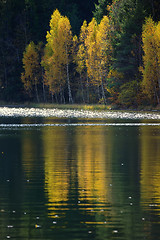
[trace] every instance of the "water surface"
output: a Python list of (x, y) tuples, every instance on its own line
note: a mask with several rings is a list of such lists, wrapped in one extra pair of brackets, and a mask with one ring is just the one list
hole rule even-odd
[(6, 116), (2, 114), (0, 122), (0, 239), (33, 240), (37, 239), (52, 240), (74, 240), (93, 239), (97, 240), (112, 239), (132, 240), (139, 239), (156, 240), (160, 239), (160, 139), (160, 126), (158, 118), (135, 119), (129, 118), (88, 118), (62, 117), (22, 116)]

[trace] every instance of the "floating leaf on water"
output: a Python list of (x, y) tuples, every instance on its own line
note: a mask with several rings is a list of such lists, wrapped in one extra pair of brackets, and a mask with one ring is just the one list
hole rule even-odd
[(40, 228), (41, 226), (37, 224), (36, 223), (35, 228)]

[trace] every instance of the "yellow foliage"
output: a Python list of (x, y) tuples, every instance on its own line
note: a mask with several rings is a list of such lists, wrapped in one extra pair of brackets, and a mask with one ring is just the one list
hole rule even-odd
[(61, 17), (58, 23), (58, 38), (59, 50), (58, 54), (59, 56), (59, 60), (61, 63), (62, 64), (67, 64), (69, 59), (69, 54), (71, 50), (72, 37), (71, 26), (68, 18), (66, 17)]
[(35, 44), (32, 41), (31, 43), (27, 45), (25, 52), (24, 50), (23, 59), (23, 63), (24, 73), (22, 73), (21, 78), (23, 83), (26, 90), (31, 90), (35, 84), (37, 84), (39, 79), (40, 71), (40, 61), (38, 53), (38, 51)]
[[(98, 79), (97, 78), (96, 63), (97, 55), (96, 57), (97, 51), (96, 39), (97, 27), (97, 23), (94, 17), (88, 25), (87, 38), (86, 36), (85, 43), (87, 53), (86, 64), (87, 68), (87, 72), (89, 77), (92, 81), (93, 83), (93, 79)], [(93, 77), (94, 75), (94, 78)]]
[(156, 24), (154, 22), (151, 18), (148, 18), (145, 23), (143, 27), (142, 39), (143, 43), (143, 49), (144, 53), (143, 60), (144, 68), (140, 67), (143, 75), (143, 80), (142, 84), (143, 88), (143, 92), (152, 100), (155, 101), (155, 98), (157, 103), (159, 103), (160, 79), (160, 47), (159, 49), (160, 43), (160, 23)]
[(86, 59), (87, 55), (86, 55), (87, 53), (86, 48), (85, 41), (87, 37), (88, 33), (87, 23), (85, 19), (81, 27), (79, 41), (79, 46), (78, 48), (76, 61), (77, 63), (77, 69), (76, 69), (81, 75), (82, 73), (86, 68)]
[(47, 32), (46, 38), (47, 42), (45, 50), (45, 55), (43, 60), (43, 64), (45, 68), (45, 76), (46, 82), (49, 86), (50, 89), (52, 93), (59, 92), (60, 90), (64, 85), (66, 81), (66, 74), (67, 76), (66, 69), (66, 65), (68, 65), (69, 64), (71, 51), (72, 37), (71, 26), (68, 18), (61, 15), (59, 11), (56, 9), (53, 13), (51, 17), (50, 24), (50, 31)]
[(96, 85), (102, 85), (104, 81), (107, 76), (109, 69), (109, 64), (111, 57), (112, 48), (110, 38), (110, 29), (109, 20), (107, 16), (104, 16), (99, 25), (97, 23), (95, 19), (93, 18), (91, 22), (89, 23), (88, 28), (88, 34), (86, 40), (85, 38), (85, 43), (87, 50), (87, 58), (86, 62), (88, 75), (91, 79), (93, 84)]
[(73, 40), (72, 51), (75, 51), (76, 52), (78, 44), (78, 37), (75, 35), (74, 34)]
[(83, 44), (87, 36), (88, 29), (87, 28), (87, 23), (85, 19), (81, 27), (80, 34), (80, 42), (83, 42)]
[(77, 70), (80, 74), (85, 68), (86, 64), (86, 55), (85, 48), (83, 44), (80, 44), (79, 47), (77, 54), (77, 63), (78, 67), (77, 65)]
[(77, 63), (77, 59), (78, 45), (79, 44), (78, 37), (75, 35), (74, 34), (72, 41), (72, 50), (73, 62), (76, 63)]

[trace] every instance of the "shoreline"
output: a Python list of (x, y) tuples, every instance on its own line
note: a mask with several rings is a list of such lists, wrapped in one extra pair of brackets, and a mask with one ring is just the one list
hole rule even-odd
[(17, 108), (47, 108), (51, 109), (55, 108), (62, 109), (76, 109), (81, 110), (79, 109), (86, 110), (121, 110), (117, 108), (115, 109), (111, 109), (111, 105), (93, 104), (65, 104), (47, 103), (0, 103), (0, 107)]
[(70, 109), (73, 110), (73, 109), (77, 110), (81, 110), (100, 111), (138, 111), (157, 112), (159, 112), (160, 110), (160, 105), (154, 106), (138, 106), (137, 108), (133, 107), (125, 108), (114, 105), (93, 104), (65, 104), (47, 103), (8, 103), (2, 102), (4, 103), (0, 103), (0, 107), (17, 108), (37, 108), (60, 109), (66, 110)]
[(24, 107), (7, 107), (3, 106), (5, 107), (0, 107), (0, 117), (15, 117), (13, 118), (22, 117), (37, 117), (48, 118), (69, 119), (94, 119), (105, 120), (109, 119), (120, 120), (124, 119), (137, 120), (143, 119), (154, 120), (160, 120), (160, 112), (156, 111), (138, 111), (132, 110), (128, 111), (124, 110), (97, 110), (85, 109), (79, 108), (81, 109), (71, 108), (73, 109), (67, 108), (63, 109), (57, 108), (46, 108)]

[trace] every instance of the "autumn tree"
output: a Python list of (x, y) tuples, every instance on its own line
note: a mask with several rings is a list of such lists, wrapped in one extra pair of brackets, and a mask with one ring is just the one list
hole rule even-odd
[(62, 66), (64, 66), (66, 73), (67, 86), (68, 90), (69, 103), (73, 103), (73, 101), (71, 89), (70, 79), (69, 70), (69, 66), (71, 54), (72, 37), (71, 26), (69, 20), (66, 16), (65, 17), (61, 17), (60, 21), (59, 19), (58, 33), (60, 49), (59, 55), (60, 61)]
[(87, 32), (87, 36), (85, 40), (86, 52), (86, 61), (87, 73), (90, 79), (92, 85), (96, 87), (98, 94), (99, 101), (101, 98), (105, 104), (106, 102), (106, 92), (105, 94), (106, 84), (107, 75), (109, 72), (110, 63), (112, 48), (110, 38), (110, 27), (109, 20), (107, 16), (104, 16), (100, 23), (101, 24), (97, 24), (97, 21), (93, 18), (91, 22), (88, 25)]
[[(69, 17), (73, 33), (79, 35), (79, 29), (85, 18), (89, 23), (92, 18), (92, 13), (99, 24), (104, 15), (109, 16), (111, 25), (113, 30), (112, 35), (113, 56), (112, 69), (122, 73), (124, 77), (120, 79), (121, 85), (129, 81), (140, 79), (138, 69), (142, 62), (142, 53), (141, 42), (142, 24), (147, 16), (152, 16), (154, 21), (158, 22), (160, 19), (160, 0), (91, 0), (87, 1), (81, 0), (53, 0), (41, 0), (37, 1), (33, 0), (0, 0), (0, 6), (0, 59), (0, 99), (6, 101), (23, 101), (26, 96), (23, 91), (23, 85), (21, 79), (23, 52), (31, 40), (37, 43), (40, 41), (45, 41), (45, 33), (48, 28), (48, 22), (53, 10), (54, 9), (58, 8), (62, 14)], [(89, 102), (89, 95), (92, 96), (94, 86), (90, 84), (89, 87), (89, 78), (85, 67), (81, 73), (85, 102)], [(61, 94), (63, 99), (68, 93), (67, 81), (65, 77), (65, 81), (61, 80), (61, 86), (56, 79), (56, 86), (52, 87), (52, 93), (54, 87), (54, 96), (59, 98)], [(70, 77), (71, 92), (76, 98), (75, 86), (74, 89)], [(86, 52), (85, 45), (80, 45), (80, 52)], [(64, 76), (64, 70), (66, 73), (66, 63), (63, 67), (62, 75)], [(69, 53), (69, 70), (72, 66)], [(47, 68), (52, 65), (51, 58)], [(106, 8), (108, 3), (111, 8)], [(56, 88), (61, 88), (61, 90), (56, 90)], [(50, 71), (50, 78), (52, 75)]]
[[(85, 42), (88, 34), (87, 22), (85, 19), (81, 27), (80, 32), (79, 39), (79, 43), (77, 52), (76, 57), (76, 62), (77, 66), (76, 71), (79, 73), (81, 86), (82, 91), (82, 95), (83, 101), (84, 103), (85, 101), (89, 103), (89, 85), (87, 69), (86, 63), (87, 55), (87, 50)], [(86, 95), (86, 97), (84, 96)], [(85, 93), (86, 91), (86, 94)]]
[[(57, 93), (61, 92), (61, 103), (62, 101), (62, 88), (64, 83), (63, 82), (61, 78), (60, 63), (61, 62), (55, 60), (58, 59), (58, 50), (59, 46), (58, 39), (58, 24), (59, 20), (61, 17), (61, 15), (57, 9), (53, 14), (50, 21), (50, 26), (51, 32), (47, 32), (46, 39), (47, 39), (47, 43), (45, 47), (44, 54), (44, 56), (42, 60), (42, 66), (44, 67), (45, 71), (45, 72), (44, 76), (46, 85), (48, 85), (53, 99), (53, 96), (54, 94), (57, 100)], [(52, 36), (53, 34), (53, 38)]]
[(85, 40), (85, 44), (87, 53), (86, 61), (87, 71), (88, 75), (92, 82), (95, 78), (96, 77), (95, 74), (96, 61), (97, 55), (96, 57), (97, 51), (96, 40), (97, 26), (97, 22), (94, 17), (88, 25), (87, 32), (87, 36)]
[(72, 88), (75, 93), (75, 101), (81, 102), (85, 103), (84, 90), (83, 82), (82, 80), (81, 73), (79, 73), (78, 62), (78, 56), (79, 44), (79, 40), (77, 36), (76, 35), (73, 37), (72, 52), (72, 77), (74, 78), (74, 82), (73, 86), (75, 86)]
[(153, 18), (148, 18), (145, 23), (143, 27), (142, 37), (143, 45), (143, 49), (144, 53), (143, 58), (143, 63), (144, 67), (142, 68), (141, 69), (143, 76), (143, 80), (142, 84), (143, 88), (143, 92), (147, 95), (151, 102), (158, 103), (159, 105), (160, 99), (160, 47), (159, 49), (160, 43), (160, 21), (157, 25), (152, 19)]
[(33, 93), (34, 95), (35, 93), (36, 97), (38, 103), (39, 101), (38, 84), (40, 83), (40, 79), (42, 75), (40, 61), (37, 46), (33, 43), (35, 42), (30, 42), (27, 46), (25, 52), (24, 50), (23, 59), (23, 65), (24, 71), (21, 76), (22, 82), (24, 83), (24, 87), (25, 89), (29, 94), (29, 95), (33, 97)]
[(104, 16), (101, 21), (98, 27), (97, 36), (96, 35), (97, 47), (97, 56), (98, 68), (100, 83), (102, 92), (102, 96), (104, 100), (104, 103), (106, 103), (105, 89), (107, 89), (107, 77), (109, 73), (110, 69), (112, 53), (111, 37), (110, 32), (111, 29), (110, 28), (109, 18), (106, 16)]
[(45, 77), (48, 84), (50, 88), (51, 93), (55, 95), (59, 94), (60, 92), (61, 97), (61, 101), (65, 102), (65, 98), (64, 93), (65, 85), (67, 85), (68, 93), (68, 99), (69, 103), (73, 103), (71, 88), (69, 69), (70, 59), (71, 55), (72, 35), (70, 23), (68, 18), (61, 15), (59, 11), (56, 9), (53, 13), (51, 17), (50, 24), (50, 29), (47, 33), (46, 39), (47, 41), (44, 58), (42, 63), (45, 68)]

